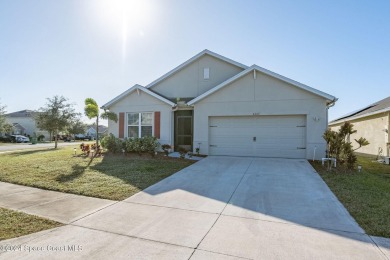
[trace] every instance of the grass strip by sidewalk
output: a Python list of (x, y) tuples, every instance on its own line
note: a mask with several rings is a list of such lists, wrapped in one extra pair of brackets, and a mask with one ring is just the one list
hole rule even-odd
[(358, 162), (362, 167), (362, 172), (355, 171), (351, 173), (346, 173), (344, 168), (339, 166), (335, 169), (329, 172), (321, 164), (321, 162), (310, 162), (336, 196), (340, 200), (362, 228), (370, 235), (385, 237), (390, 238), (390, 165), (386, 165), (378, 163), (367, 157), (358, 156)]
[[(192, 161), (167, 157), (160, 155), (153, 157), (149, 155), (130, 155), (126, 156), (120, 155), (106, 155), (102, 157), (97, 157), (92, 159), (81, 155), (78, 146), (70, 146), (57, 149), (21, 151), (3, 154), (0, 155), (0, 181), (40, 188), (100, 198), (115, 200), (122, 200), (154, 184), (180, 170), (192, 164)], [(77, 147), (77, 156), (74, 156), (74, 147)]]
[(57, 227), (64, 225), (55, 221), (54, 221), (31, 215), (24, 213), (2, 208), (0, 208), (0, 241), (2, 240), (9, 239), (33, 233)]

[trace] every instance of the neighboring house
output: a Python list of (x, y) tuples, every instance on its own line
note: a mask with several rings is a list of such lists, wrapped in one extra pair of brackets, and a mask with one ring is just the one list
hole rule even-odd
[(13, 123), (12, 126), (12, 130), (11, 134), (18, 135), (26, 135), (26, 129), (18, 123)]
[(335, 97), (255, 65), (249, 67), (205, 49), (198, 54), (146, 86), (135, 85), (107, 103), (102, 107), (120, 115), (117, 123), (108, 121), (109, 132), (120, 138), (142, 137), (151, 135), (156, 136), (161, 144), (171, 144), (176, 150), (181, 146), (191, 151), (199, 149), (201, 154), (214, 155), (250, 156), (292, 158), (313, 158), (314, 154), (317, 160), (325, 155), (326, 144), (322, 136), (327, 127), (328, 119), (328, 108), (337, 101)]
[(389, 132), (390, 126), (390, 97), (388, 97), (375, 103), (332, 121), (328, 124), (332, 130), (338, 130), (340, 126), (345, 122), (349, 122), (353, 124), (357, 133), (351, 135), (351, 139), (354, 149), (358, 147), (357, 143), (352, 140), (362, 137), (366, 138), (370, 144), (357, 150), (357, 152), (370, 155), (378, 155), (382, 151), (382, 156), (390, 156), (389, 148), (390, 144)]
[[(87, 136), (91, 136), (95, 138), (96, 140), (96, 125), (93, 124), (93, 125), (88, 126), (87, 129), (86, 134)], [(103, 125), (99, 125), (98, 128), (98, 133), (99, 137), (106, 135), (108, 130), (108, 127)]]
[(29, 136), (34, 136), (35, 133), (37, 137), (43, 135), (45, 136), (44, 140), (49, 140), (49, 133), (46, 131), (40, 130), (37, 125), (34, 118), (37, 112), (30, 110), (21, 110), (23, 111), (19, 111), (11, 113), (5, 114), (6, 120), (6, 121), (12, 125), (13, 125), (13, 130), (11, 134), (17, 134)]

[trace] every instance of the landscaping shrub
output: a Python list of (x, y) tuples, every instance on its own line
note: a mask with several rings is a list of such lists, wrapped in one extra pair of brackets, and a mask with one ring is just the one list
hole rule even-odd
[(127, 153), (140, 153), (138, 154), (145, 153), (149, 153), (154, 154), (154, 153), (157, 149), (159, 145), (159, 144), (156, 137), (152, 137), (148, 136), (147, 137), (137, 138), (129, 138), (125, 140), (125, 149)]
[(137, 154), (148, 153), (153, 154), (158, 148), (159, 144), (156, 137), (149, 137), (135, 138), (127, 138), (123, 140), (116, 138), (112, 133), (101, 140), (101, 145), (110, 152), (115, 153), (121, 152), (123, 148), (126, 153), (139, 153)]
[[(345, 165), (347, 170), (352, 171), (357, 161), (357, 157), (354, 153), (354, 151), (360, 148), (369, 144), (369, 143), (365, 138), (361, 137), (354, 140), (358, 143), (359, 147), (355, 149), (352, 148), (352, 142), (350, 142), (350, 136), (358, 131), (353, 129), (353, 124), (346, 122), (340, 126), (340, 128), (337, 132), (330, 129), (327, 129), (323, 135), (323, 137), (327, 143), (327, 156), (332, 158), (336, 158), (338, 164)], [(329, 162), (328, 169), (330, 169), (330, 164)]]
[(113, 153), (117, 153), (121, 152), (124, 147), (124, 141), (120, 140), (122, 139), (116, 138), (113, 134), (109, 134), (109, 135), (104, 137), (101, 141), (101, 143), (102, 147)]

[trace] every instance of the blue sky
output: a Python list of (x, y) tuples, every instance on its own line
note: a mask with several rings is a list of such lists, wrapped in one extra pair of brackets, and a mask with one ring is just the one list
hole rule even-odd
[(83, 100), (87, 97), (92, 97), (101, 105), (135, 84), (145, 85), (205, 49), (210, 50), (247, 65), (255, 64), (338, 97), (339, 101), (329, 112), (329, 118), (333, 119), (390, 95), (390, 1), (231, 1), (197, 0), (193, 1), (167, 0), (144, 1), (98, 0), (1, 0), (0, 6), (0, 102), (11, 112), (26, 109), (37, 109), (45, 104), (47, 96), (63, 95), (76, 105), (76, 110), (83, 111)]

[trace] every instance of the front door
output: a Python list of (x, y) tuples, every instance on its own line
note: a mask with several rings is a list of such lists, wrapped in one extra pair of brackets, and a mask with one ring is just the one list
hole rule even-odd
[(193, 134), (193, 111), (189, 110), (185, 110), (181, 111), (176, 111), (175, 114), (175, 151), (178, 151), (179, 147), (183, 147), (185, 149), (192, 152)]

